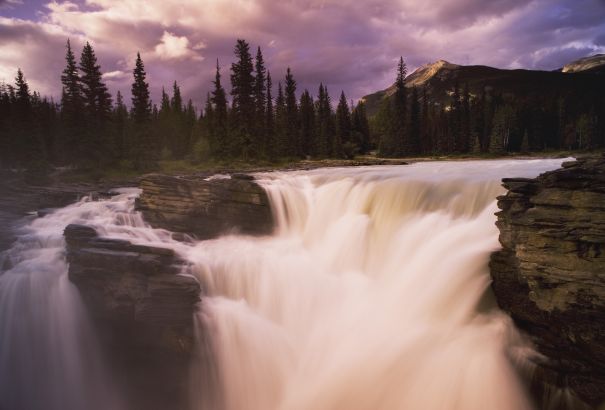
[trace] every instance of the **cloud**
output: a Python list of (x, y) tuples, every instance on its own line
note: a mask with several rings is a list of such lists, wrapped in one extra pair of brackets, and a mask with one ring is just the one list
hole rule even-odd
[(23, 5), (23, 1), (21, 0), (0, 0), (0, 10), (4, 9), (8, 9), (12, 8), (16, 6)]
[(403, 54), (410, 69), (441, 58), (460, 64), (483, 64), (506, 68), (555, 69), (584, 54), (605, 52), (605, 4), (600, 0), (454, 0), (292, 0), (285, 2), (270, 0), (167, 0), (156, 2), (145, 0), (73, 0), (48, 2), (40, 11), (37, 21), (0, 19), (0, 78), (11, 80), (18, 65), (23, 67), (33, 87), (47, 94), (60, 95), (59, 75), (62, 69), (64, 44), (68, 36), (78, 53), (84, 41), (91, 41), (112, 92), (119, 90), (128, 96), (136, 52), (140, 51), (147, 70), (153, 98), (158, 102), (161, 88), (177, 80), (185, 97), (192, 98), (199, 107), (211, 86), (216, 58), (221, 62), (223, 78), (228, 79), (234, 43), (237, 38), (247, 38), (254, 52), (261, 45), (275, 84), (282, 79), (288, 66), (292, 67), (299, 87), (315, 92), (320, 81), (327, 85), (334, 96), (342, 90), (352, 99), (388, 86), (393, 82), (397, 58)]
[[(194, 50), (189, 48), (189, 39), (185, 36), (177, 36), (165, 30), (159, 44), (156, 45), (155, 50), (156, 55), (162, 60), (181, 59), (189, 58), (196, 61), (200, 61), (204, 58), (198, 54)], [(197, 50), (205, 47), (204, 43), (201, 42), (196, 45)]]

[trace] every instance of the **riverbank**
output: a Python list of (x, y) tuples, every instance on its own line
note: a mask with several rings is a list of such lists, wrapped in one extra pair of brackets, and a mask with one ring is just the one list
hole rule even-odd
[(140, 171), (131, 169), (109, 168), (105, 170), (92, 170), (56, 169), (42, 178), (33, 180), (24, 173), (13, 170), (0, 170), (0, 251), (6, 249), (14, 240), (13, 232), (22, 224), (28, 215), (34, 215), (48, 208), (62, 207), (86, 195), (105, 195), (111, 188), (129, 186), (138, 186), (140, 179), (150, 172), (168, 175), (193, 175), (203, 177), (220, 173), (224, 174), (315, 169), (319, 168), (336, 167), (395, 165), (404, 165), (417, 162), (438, 161), (496, 160), (505, 158), (526, 159), (578, 157), (589, 154), (586, 152), (557, 151), (526, 154), (513, 154), (502, 156), (484, 154), (411, 157), (403, 158), (380, 158), (373, 155), (359, 156), (353, 159), (314, 159), (290, 161), (285, 160), (277, 162), (261, 161), (211, 161), (199, 164), (192, 164), (186, 161), (160, 161), (156, 170)]

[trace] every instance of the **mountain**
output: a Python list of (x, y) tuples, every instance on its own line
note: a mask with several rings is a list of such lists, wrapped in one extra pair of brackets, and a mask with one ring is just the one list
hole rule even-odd
[(594, 70), (605, 71), (605, 54), (597, 54), (595, 55), (579, 59), (568, 64), (563, 67), (561, 71), (565, 73), (574, 73), (584, 71)]
[[(576, 99), (581, 99), (583, 95), (595, 93), (595, 84), (601, 83), (605, 74), (605, 55), (596, 55), (567, 64), (564, 69), (555, 71), (543, 71), (518, 69), (512, 70), (501, 69), (479, 65), (472, 65), (468, 66), (458, 65), (442, 60), (420, 67), (406, 78), (406, 87), (426, 87), (427, 96), (437, 105), (446, 106), (451, 102), (451, 94), (457, 82), (461, 90), (467, 85), (471, 96), (478, 96), (485, 90), (505, 96), (511, 97), (518, 101), (545, 103), (555, 101), (560, 97), (570, 97), (572, 102)], [(394, 93), (394, 85), (388, 88), (363, 97), (365, 102), (368, 115), (372, 116), (377, 113), (382, 102)]]

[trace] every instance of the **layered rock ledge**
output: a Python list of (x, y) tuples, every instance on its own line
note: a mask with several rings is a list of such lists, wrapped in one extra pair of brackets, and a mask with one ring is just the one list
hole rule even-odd
[(184, 263), (170, 249), (132, 244), (125, 240), (101, 238), (92, 227), (72, 224), (65, 228), (65, 236), (69, 266), (69, 279), (77, 286), (99, 332), (103, 348), (108, 351), (107, 357), (125, 389), (131, 408), (163, 409), (168, 408), (186, 408), (187, 384), (190, 361), (194, 348), (193, 320), (200, 298), (200, 286), (197, 280), (191, 276), (180, 274)]
[(543, 174), (535, 179), (516, 178), (503, 180), (503, 184), (510, 192), (498, 198), (498, 205), (501, 210), (497, 215), (502, 249), (492, 254), (490, 265), (495, 295), (501, 308), (509, 313), (519, 327), (531, 336), (537, 348), (545, 357), (538, 365), (538, 377), (547, 383), (569, 388), (588, 405), (596, 407), (605, 402), (605, 157), (595, 157), (562, 164), (564, 168)]
[(145, 221), (156, 227), (193, 235), (201, 239), (213, 238), (225, 233), (233, 232), (256, 235), (270, 234), (273, 229), (273, 220), (268, 198), (264, 189), (255, 182), (251, 176), (243, 174), (235, 174), (228, 178), (212, 179), (192, 176), (188, 177), (153, 174), (144, 177), (139, 184), (143, 192), (136, 202), (136, 209), (143, 213)]

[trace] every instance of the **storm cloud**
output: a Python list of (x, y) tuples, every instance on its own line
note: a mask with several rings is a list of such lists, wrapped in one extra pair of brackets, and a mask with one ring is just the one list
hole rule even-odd
[(237, 38), (246, 38), (255, 50), (258, 45), (262, 48), (275, 84), (282, 78), (288, 65), (292, 68), (300, 89), (308, 88), (314, 94), (321, 80), (335, 97), (343, 89), (348, 97), (355, 99), (388, 86), (392, 82), (397, 59), (402, 54), (411, 70), (425, 63), (441, 59), (460, 64), (482, 64), (505, 68), (556, 69), (573, 59), (605, 51), (605, 3), (601, 0), (458, 0), (452, 1), (430, 0), (300, 0), (284, 1), (262, 0), (162, 0), (105, 0), (26, 2), (0, 1), (0, 40), (0, 81), (12, 82), (17, 68), (23, 68), (31, 87), (56, 98), (60, 95), (60, 74), (64, 64), (65, 42), (69, 37), (77, 54), (87, 40), (93, 45), (110, 89), (129, 96), (132, 69), (136, 53), (140, 51), (148, 72), (154, 100), (158, 101), (162, 86), (170, 88), (174, 80), (178, 81), (184, 95), (200, 106), (211, 86), (216, 59), (220, 61), (224, 78), (228, 78), (233, 46)]

